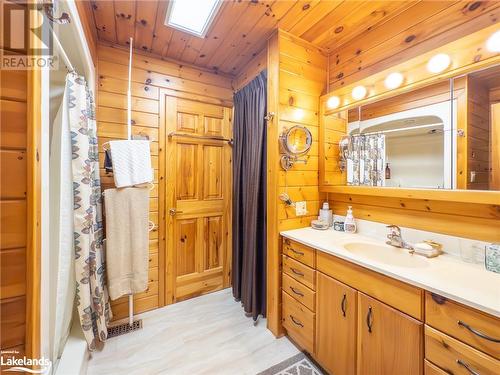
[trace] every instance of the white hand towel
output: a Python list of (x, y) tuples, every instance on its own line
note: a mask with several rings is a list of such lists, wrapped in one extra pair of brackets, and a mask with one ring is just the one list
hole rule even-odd
[(153, 173), (151, 165), (150, 146), (149, 141), (145, 140), (122, 140), (109, 142), (111, 153), (115, 186), (119, 188), (151, 182), (153, 181)]

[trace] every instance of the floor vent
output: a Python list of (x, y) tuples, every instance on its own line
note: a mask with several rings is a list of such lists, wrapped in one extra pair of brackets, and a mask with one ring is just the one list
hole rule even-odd
[(134, 321), (131, 326), (128, 322), (117, 325), (112, 327), (108, 327), (108, 338), (110, 338), (122, 335), (134, 331), (141, 329), (142, 329), (142, 319), (141, 319)]

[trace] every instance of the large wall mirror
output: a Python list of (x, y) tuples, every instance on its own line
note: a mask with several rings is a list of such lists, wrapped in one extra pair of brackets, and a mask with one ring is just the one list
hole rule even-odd
[(351, 109), (342, 115), (347, 121), (347, 135), (339, 141), (340, 167), (345, 175), (345, 184), (352, 186), (366, 186), (397, 187), (419, 189), (449, 189), (500, 190), (500, 65), (460, 76), (439, 81), (425, 87)]

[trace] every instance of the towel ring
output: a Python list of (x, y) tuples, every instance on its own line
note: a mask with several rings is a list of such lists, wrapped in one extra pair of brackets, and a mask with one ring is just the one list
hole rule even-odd
[(108, 149), (104, 146), (109, 145), (109, 141), (106, 141), (108, 142), (104, 142), (102, 145), (102, 149), (105, 151), (106, 151), (110, 150)]

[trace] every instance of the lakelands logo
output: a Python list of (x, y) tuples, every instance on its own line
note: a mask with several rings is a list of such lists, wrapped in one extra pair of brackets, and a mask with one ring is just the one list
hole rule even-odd
[(42, 357), (39, 359), (33, 359), (25, 357), (19, 358), (19, 352), (14, 350), (0, 351), (0, 363), (3, 368), (5, 372), (22, 372), (34, 374), (48, 374), (52, 365), (50, 360), (46, 358)]
[[(53, 57), (52, 22), (45, 14), (41, 4), (34, 2), (10, 2), (2, 1), (0, 14), (2, 46), (0, 60), (0, 68), (3, 70), (27, 70), (35, 68), (42, 68), (57, 69), (57, 58)], [(30, 41), (37, 41), (31, 44)]]

